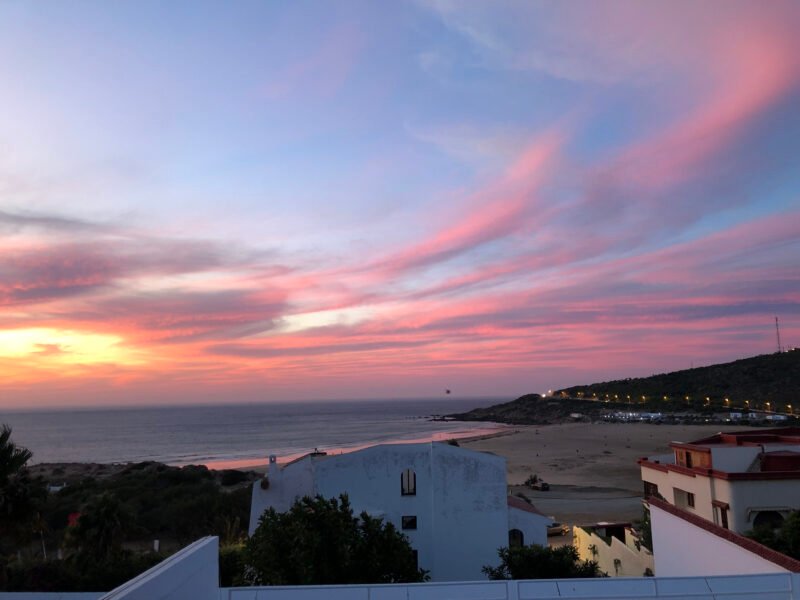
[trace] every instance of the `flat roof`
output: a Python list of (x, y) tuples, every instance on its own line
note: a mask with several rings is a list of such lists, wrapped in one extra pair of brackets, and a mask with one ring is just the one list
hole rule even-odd
[(748, 446), (775, 443), (794, 445), (800, 445), (800, 427), (784, 427), (780, 428), (763, 429), (734, 432), (720, 432), (708, 437), (699, 439), (685, 444), (674, 441), (670, 446)]

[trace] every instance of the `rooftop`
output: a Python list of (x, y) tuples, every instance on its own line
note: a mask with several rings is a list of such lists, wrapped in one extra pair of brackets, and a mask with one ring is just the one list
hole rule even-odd
[(751, 430), (738, 432), (721, 432), (709, 437), (696, 440), (687, 444), (673, 443), (676, 445), (687, 446), (699, 446), (703, 447), (716, 446), (750, 446), (768, 444), (800, 445), (800, 428), (796, 427), (783, 427), (785, 428), (764, 429), (756, 431)]

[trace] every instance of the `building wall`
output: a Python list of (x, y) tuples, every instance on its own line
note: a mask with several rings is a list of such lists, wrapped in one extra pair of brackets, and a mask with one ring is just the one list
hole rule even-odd
[(692, 475), (670, 471), (666, 472), (642, 466), (641, 471), (643, 480), (656, 484), (660, 495), (671, 504), (675, 504), (674, 488), (694, 494), (695, 498), (694, 507), (683, 506), (681, 507), (710, 521), (714, 519), (712, 499), (716, 499), (728, 502), (728, 498), (719, 498), (716, 489), (712, 489), (712, 480), (707, 477)]
[(552, 522), (551, 518), (512, 507), (508, 507), (508, 530), (517, 529), (523, 533), (525, 545), (534, 544), (544, 546), (548, 546), (547, 533), (547, 527)]
[(500, 563), (496, 552), (500, 547), (508, 545), (509, 522), (507, 500), (506, 459), (489, 454), (474, 452), (443, 444), (432, 444), (434, 457), (433, 468), (433, 543), (435, 571), (432, 571), (432, 581), (473, 580), (486, 579), (481, 569), (487, 565), (495, 566)]
[[(624, 542), (612, 536), (609, 542), (595, 533), (576, 526), (573, 530), (573, 543), (578, 551), (581, 560), (592, 560), (597, 561), (600, 570), (613, 577), (642, 577), (648, 568), (651, 574), (655, 572), (654, 555), (644, 547), (637, 548), (631, 534), (626, 529), (626, 541)], [(592, 552), (591, 546), (595, 547), (596, 553)], [(615, 559), (619, 561), (618, 565), (615, 564)]]
[(735, 447), (711, 447), (712, 461), (712, 468), (719, 471), (732, 472), (746, 472), (756, 458), (761, 452), (761, 446), (739, 446)]
[(314, 459), (308, 456), (284, 469), (279, 468), (277, 463), (270, 463), (266, 475), (269, 485), (268, 489), (262, 489), (260, 481), (254, 483), (251, 498), (251, 504), (249, 530), (249, 535), (253, 534), (258, 525), (259, 518), (267, 508), (273, 507), (279, 512), (286, 512), (297, 499), (307, 495), (311, 496), (315, 495), (314, 480)]
[(745, 574), (786, 573), (785, 569), (729, 541), (696, 526), (651, 504), (650, 510), (655, 562), (655, 571), (659, 577), (735, 575)]
[(716, 522), (712, 500), (729, 503), (728, 520), (728, 528), (739, 533), (752, 529), (755, 516), (759, 510), (777, 510), (786, 512), (790, 509), (800, 507), (800, 479), (730, 480), (699, 475), (689, 475), (672, 471), (664, 472), (642, 466), (642, 479), (658, 485), (659, 492), (668, 503), (675, 504), (674, 487), (692, 493), (695, 497), (695, 507), (680, 506), (680, 507), (712, 522)]
[(731, 529), (738, 532), (743, 532), (753, 528), (753, 521), (759, 510), (770, 510), (783, 511), (785, 517), (789, 510), (800, 508), (800, 479), (785, 479), (783, 480), (750, 480), (730, 481), (720, 480), (717, 486), (720, 490), (720, 496), (728, 496), (730, 507), (729, 516)]
[[(269, 505), (284, 512), (297, 497), (307, 494), (319, 494), (328, 498), (347, 493), (355, 513), (364, 511), (393, 523), (402, 531), (402, 516), (417, 516), (417, 530), (403, 530), (418, 553), (419, 566), (429, 571), (433, 581), (485, 579), (481, 567), (498, 563), (497, 549), (508, 544), (508, 515), (505, 458), (439, 443), (379, 445), (354, 452), (320, 459), (307, 457), (276, 473), (271, 468), (269, 489), (263, 490), (254, 485), (251, 513), (250, 533), (255, 530), (257, 518)], [(401, 473), (409, 467), (416, 473), (416, 496), (401, 495)]]

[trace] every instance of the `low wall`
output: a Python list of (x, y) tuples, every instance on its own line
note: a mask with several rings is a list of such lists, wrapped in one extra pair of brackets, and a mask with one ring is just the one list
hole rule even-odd
[(193, 543), (136, 577), (101, 597), (105, 600), (217, 600), (219, 592), (219, 550), (217, 537), (205, 537)]
[[(600, 570), (613, 577), (642, 577), (648, 568), (652, 575), (655, 571), (653, 554), (643, 547), (638, 550), (630, 533), (626, 528), (626, 543), (612, 536), (610, 542), (591, 531), (575, 526), (573, 530), (573, 539), (581, 560), (593, 560), (598, 563)], [(596, 554), (592, 552), (592, 546), (595, 546)]]
[(613, 598), (674, 598), (705, 600), (800, 600), (800, 577), (789, 573), (752, 576), (724, 577), (605, 579), (542, 580), (391, 585), (221, 588), (218, 600), (554, 600), (562, 598), (581, 598), (585, 600), (607, 600)]
[(103, 596), (104, 592), (0, 592), (0, 600), (97, 600)]

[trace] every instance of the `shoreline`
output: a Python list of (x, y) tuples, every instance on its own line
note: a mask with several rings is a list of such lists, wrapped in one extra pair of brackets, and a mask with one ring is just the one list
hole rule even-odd
[[(411, 438), (377, 441), (337, 447), (319, 447), (318, 450), (332, 455), (337, 454), (344, 454), (381, 444), (404, 444), (434, 442), (442, 442), (450, 440), (457, 440), (464, 443), (485, 440), (512, 434), (516, 431), (515, 427), (503, 424), (490, 424), (486, 426), (461, 430), (456, 430), (441, 432), (434, 432), (428, 435)], [(268, 465), (268, 456), (250, 459), (225, 459), (205, 461), (202, 464), (210, 469), (226, 469), (249, 470), (261, 473), (265, 473)], [(295, 460), (315, 450), (309, 447), (308, 451), (277, 456), (277, 461), (279, 465)], [(177, 463), (173, 466), (184, 466), (191, 463)]]
[[(439, 432), (414, 438), (358, 444), (334, 448), (319, 448), (331, 454), (346, 453), (383, 443), (415, 443), (456, 439), (464, 449), (491, 453), (506, 458), (506, 479), (510, 493), (527, 498), (542, 512), (561, 522), (587, 524), (599, 521), (631, 521), (641, 517), (642, 481), (637, 460), (645, 456), (660, 455), (669, 452), (669, 443), (673, 441), (691, 441), (724, 430), (743, 430), (745, 427), (710, 425), (658, 425), (639, 423), (589, 423), (581, 422), (546, 425), (498, 425)], [(103, 478), (119, 473), (133, 463), (41, 463), (30, 467), (32, 474), (42, 475), (50, 483), (58, 483), (62, 480), (77, 481), (85, 477)], [(236, 469), (264, 474), (269, 457), (260, 458), (199, 461), (191, 464), (202, 464), (213, 470)], [(533, 474), (550, 484), (550, 491), (533, 490), (523, 485), (525, 480)], [(308, 452), (279, 456), (280, 465)]]

